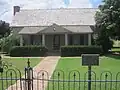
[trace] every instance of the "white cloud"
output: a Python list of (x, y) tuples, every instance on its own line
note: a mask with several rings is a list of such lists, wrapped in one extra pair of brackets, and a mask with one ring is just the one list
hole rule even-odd
[[(13, 13), (13, 6), (17, 5), (21, 7), (21, 8), (32, 9), (40, 9), (41, 7), (41, 9), (45, 8), (43, 9), (54, 8), (61, 8), (61, 7), (65, 8), (66, 6), (64, 2), (64, 0), (0, 0), (0, 19), (10, 22), (11, 22)], [(71, 8), (81, 8), (90, 7), (92, 6), (89, 1), (90, 0), (71, 0), (69, 5), (66, 7)], [(7, 13), (4, 13), (5, 12)]]
[(67, 6), (70, 8), (91, 8), (92, 6), (92, 5), (89, 0), (70, 0), (70, 4)]

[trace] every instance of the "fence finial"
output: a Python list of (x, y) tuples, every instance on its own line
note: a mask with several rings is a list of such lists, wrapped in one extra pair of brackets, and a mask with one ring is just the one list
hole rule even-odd
[(28, 57), (27, 65), (28, 63), (28, 67), (30, 67), (30, 61)]

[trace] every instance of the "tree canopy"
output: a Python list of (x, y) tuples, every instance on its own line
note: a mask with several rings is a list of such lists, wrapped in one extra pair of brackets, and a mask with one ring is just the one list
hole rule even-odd
[(118, 39), (120, 39), (120, 4), (120, 0), (103, 0), (103, 1), (102, 5), (99, 6), (99, 10), (97, 12), (95, 16), (96, 26), (96, 28), (99, 34), (97, 39), (96, 42), (97, 45), (101, 45), (103, 49), (104, 52), (108, 52), (108, 50), (110, 50), (112, 48), (113, 44), (112, 40), (110, 39), (113, 38), (119, 37)]
[(95, 19), (96, 21), (96, 27), (100, 29), (99, 30), (106, 32), (105, 34), (110, 37), (120, 36), (120, 0), (103, 0), (103, 4), (99, 6), (99, 11), (97, 11)]
[(0, 20), (0, 38), (7, 36), (10, 34), (10, 30), (9, 23), (7, 23), (4, 21)]

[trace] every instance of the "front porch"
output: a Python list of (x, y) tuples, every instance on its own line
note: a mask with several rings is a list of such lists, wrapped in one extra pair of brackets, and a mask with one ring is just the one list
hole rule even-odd
[(33, 27), (25, 27), (18, 33), (21, 35), (20, 44), (21, 46), (26, 45), (40, 45), (45, 46), (49, 49), (47, 50), (60, 50), (60, 47), (66, 45), (91, 45), (91, 36), (93, 32), (91, 28), (90, 27), (90, 26), (83, 25), (85, 26), (76, 25), (78, 26), (74, 25), (70, 26), (69, 24), (69, 26), (65, 25), (66, 26), (62, 26), (55, 24), (54, 24), (50, 26)]
[(38, 45), (45, 46), (49, 49), (47, 50), (60, 50), (60, 47), (66, 45), (91, 45), (91, 33), (87, 34), (70, 34), (66, 33), (64, 34), (43, 34), (37, 35), (33, 34), (31, 35), (29, 34), (21, 35), (20, 44), (21, 46), (26, 45)]

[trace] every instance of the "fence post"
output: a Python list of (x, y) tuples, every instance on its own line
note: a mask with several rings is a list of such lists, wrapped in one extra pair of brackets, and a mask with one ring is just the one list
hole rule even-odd
[(97, 54), (82, 54), (82, 65), (84, 66), (88, 66), (88, 90), (91, 90), (91, 67), (94, 66), (98, 66), (99, 64), (99, 55)]
[(89, 65), (88, 68), (88, 90), (91, 90), (91, 65)]
[(33, 76), (32, 72), (33, 72), (31, 67), (30, 66), (30, 62), (28, 57), (28, 62), (27, 63), (28, 65), (26, 69), (25, 67), (25, 82), (27, 82), (27, 86), (26, 84), (27, 90), (32, 90), (32, 89), (33, 85), (32, 87), (33, 83), (32, 80), (33, 82)]
[(2, 60), (1, 55), (0, 57), (0, 73), (3, 73), (3, 69)]

